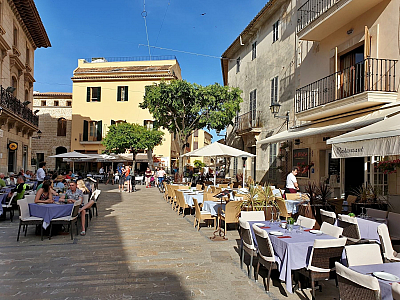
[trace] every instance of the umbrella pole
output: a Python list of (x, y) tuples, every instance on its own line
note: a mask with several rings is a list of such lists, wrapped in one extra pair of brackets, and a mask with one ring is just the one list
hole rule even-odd
[(72, 160), (73, 169), (73, 173), (75, 173), (74, 170), (74, 161)]
[(246, 167), (244, 162), (243, 165), (244, 163), (243, 168), (243, 179), (242, 186), (244, 189), (245, 185), (245, 177)]
[(217, 156), (215, 156), (215, 163), (214, 178), (214, 187), (216, 184), (216, 172), (217, 160)]

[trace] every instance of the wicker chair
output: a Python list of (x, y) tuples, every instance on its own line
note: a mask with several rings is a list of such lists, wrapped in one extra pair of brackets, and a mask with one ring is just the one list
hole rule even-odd
[(233, 182), (232, 184), (232, 188), (241, 188), (241, 183), (239, 182)]
[(265, 221), (265, 216), (264, 211), (242, 211), (241, 214), (240, 219), (244, 221)]
[(235, 223), (237, 226), (239, 216), (241, 211), (242, 201), (231, 201), (226, 204), (225, 210), (223, 210), (220, 206), (219, 209), (219, 214), (220, 220), (224, 221), (224, 232), (226, 235), (227, 225), (229, 223)]
[(162, 182), (164, 189), (164, 197), (165, 201), (169, 202), (167, 201), (169, 200), (168, 193), (168, 185), (164, 180), (163, 183)]
[(347, 200), (348, 212), (351, 212), (352, 206), (352, 204), (356, 202), (357, 198), (357, 196), (352, 195), (348, 195)]
[[(309, 262), (307, 267), (299, 270), (299, 273), (311, 279), (311, 286), (313, 299), (315, 299), (315, 282), (319, 280), (326, 280), (330, 279), (331, 272), (333, 272), (335, 267), (335, 262), (340, 261), (343, 251), (343, 249), (346, 243), (346, 238), (341, 238), (337, 239), (327, 239), (320, 240), (316, 239), (313, 246), (310, 257)], [(301, 284), (299, 280), (299, 286), (301, 289)]]
[(176, 210), (178, 213), (179, 216), (181, 208), (182, 210), (183, 218), (185, 215), (185, 209), (190, 208), (190, 206), (186, 204), (184, 197), (184, 193), (181, 191), (176, 190), (175, 192), (177, 201)]
[(248, 277), (251, 278), (251, 274), (253, 265), (253, 258), (257, 256), (257, 249), (254, 244), (253, 238), (251, 233), (250, 226), (248, 222), (239, 218), (240, 230), (241, 239), (240, 260), (240, 266), (242, 270), (243, 268), (243, 263), (245, 256), (245, 252), (247, 252), (250, 256), (250, 262), (248, 270)]
[(330, 223), (324, 222), (323, 222), (321, 227), (320, 230), (325, 234), (332, 236), (336, 238), (338, 238), (342, 235), (343, 229), (343, 228), (332, 225)]
[(353, 266), (357, 266), (377, 264), (383, 264), (381, 252), (379, 244), (362, 244), (358, 245), (350, 245), (345, 247), (346, 254), (348, 265), (349, 267)]
[(291, 214), (287, 212), (287, 208), (284, 199), (279, 197), (275, 197), (275, 200), (278, 206), (280, 212), (280, 216), (283, 217), (287, 220), (287, 218), (291, 217)]
[(324, 222), (328, 223), (332, 225), (334, 225), (336, 220), (336, 213), (334, 212), (328, 211), (321, 209), (320, 208), (321, 220), (323, 222)]
[(51, 239), (52, 226), (55, 224), (68, 225), (70, 230), (71, 240), (73, 240), (72, 226), (74, 223), (77, 231), (77, 236), (78, 234), (78, 226), (77, 222), (81, 203), (81, 200), (79, 200), (74, 202), (74, 205), (70, 216), (63, 217), (52, 219), (50, 223), (50, 227), (49, 240)]
[(286, 196), (286, 200), (298, 200), (302, 199), (300, 197), (300, 193), (287, 193), (285, 194)]
[(203, 194), (203, 201), (220, 201), (220, 199), (215, 197), (214, 198), (215, 193), (211, 193), (205, 192)]
[(377, 230), (380, 238), (382, 251), (385, 262), (400, 262), (400, 254), (396, 252), (393, 248), (392, 243), (390, 237), (388, 228), (386, 224), (383, 224), (379, 225)]
[(348, 238), (347, 244), (349, 244), (369, 243), (369, 241), (367, 240), (361, 240), (357, 219), (346, 215), (338, 214), (337, 225), (342, 228), (343, 228), (343, 232), (342, 235)]
[(203, 190), (203, 185), (201, 184), (196, 184), (196, 190), (200, 191)]
[(41, 228), (41, 239), (43, 242), (43, 219), (41, 218), (35, 217), (31, 217), (29, 211), (28, 201), (25, 199), (21, 199), (17, 201), (17, 203), (19, 210), (19, 220), (20, 220), (18, 233), (17, 237), (17, 241), (19, 241), (21, 227), (25, 225), (25, 236), (26, 236), (28, 225), (39, 225)]
[(394, 300), (400, 300), (400, 284), (398, 283), (392, 283), (392, 296)]
[(209, 213), (204, 211), (201, 211), (197, 200), (196, 198), (193, 198), (193, 200), (195, 208), (195, 216), (194, 227), (198, 226), (197, 229), (199, 231), (201, 222), (207, 220), (213, 220), (215, 225), (216, 225), (216, 217), (211, 217), (213, 216)]
[(375, 277), (361, 274), (348, 268), (347, 268), (338, 262), (336, 262), (336, 273), (338, 282), (340, 298), (342, 300), (353, 300), (357, 299), (370, 300), (381, 300), (379, 281)]
[(343, 199), (328, 199), (328, 204), (329, 204), (335, 208), (335, 212), (336, 214), (340, 214), (342, 212), (343, 204)]
[(219, 184), (219, 188), (223, 189), (227, 189), (228, 188), (228, 184)]
[(385, 211), (371, 208), (367, 208), (366, 210), (366, 214), (371, 217), (374, 218), (379, 218), (386, 219), (388, 215), (388, 211)]
[(308, 218), (300, 215), (297, 219), (297, 225), (300, 225), (305, 228), (309, 228), (311, 229), (315, 226), (316, 220), (314, 219)]
[(264, 286), (266, 291), (269, 291), (269, 287), (271, 272), (271, 270), (277, 268), (277, 264), (275, 260), (274, 252), (273, 247), (268, 234), (265, 230), (260, 229), (257, 225), (253, 224), (253, 228), (255, 236), (257, 241), (258, 247), (258, 251), (257, 256), (258, 260), (257, 267), (255, 275), (255, 280), (259, 279), (258, 278), (260, 263), (268, 270), (267, 280), (266, 282), (264, 277), (263, 280)]

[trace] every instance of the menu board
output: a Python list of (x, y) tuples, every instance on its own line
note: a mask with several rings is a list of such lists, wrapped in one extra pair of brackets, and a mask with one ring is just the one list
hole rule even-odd
[(340, 159), (336, 159), (332, 158), (332, 156), (330, 152), (329, 154), (329, 167), (328, 174), (331, 178), (332, 175), (336, 175), (336, 183), (339, 183), (340, 181)]
[(307, 148), (303, 148), (305, 149), (293, 149), (293, 166), (299, 166), (299, 171), (297, 175), (297, 177), (309, 177), (309, 171), (303, 172), (301, 172), (304, 167), (309, 165), (309, 149)]

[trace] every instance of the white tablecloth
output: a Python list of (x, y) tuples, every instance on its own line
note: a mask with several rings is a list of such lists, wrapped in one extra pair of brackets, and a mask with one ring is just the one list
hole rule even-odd
[(301, 200), (285, 200), (285, 203), (288, 213), (295, 214), (298, 212), (298, 208), (300, 203), (304, 201)]
[(183, 193), (186, 204), (192, 207), (194, 204), (193, 198), (196, 198), (198, 202), (198, 204), (203, 203), (203, 193), (193, 192), (195, 193)]
[[(221, 203), (220, 202), (212, 201), (204, 201), (202, 210), (211, 213), (211, 215), (217, 215), (219, 207), (221, 207)], [(222, 204), (222, 209), (225, 209), (225, 204), (226, 203)]]

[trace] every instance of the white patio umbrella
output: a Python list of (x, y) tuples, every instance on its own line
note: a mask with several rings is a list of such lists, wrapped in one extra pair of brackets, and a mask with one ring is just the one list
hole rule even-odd
[[(181, 156), (184, 157), (214, 157), (216, 163), (218, 157), (255, 157), (256, 155), (237, 149), (217, 142), (214, 143), (185, 154)], [(245, 166), (243, 169), (243, 188), (245, 181)], [(216, 183), (216, 172), (214, 172), (214, 186)]]
[(70, 152), (55, 155), (51, 156), (48, 157), (51, 158), (61, 158), (71, 160), (73, 164), (73, 173), (74, 171), (74, 160), (88, 159), (89, 158), (90, 160), (90, 156), (74, 151)]

